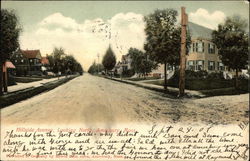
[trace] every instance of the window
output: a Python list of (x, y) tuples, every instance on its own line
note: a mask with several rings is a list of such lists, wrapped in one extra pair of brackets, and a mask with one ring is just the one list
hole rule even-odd
[(208, 61), (208, 70), (215, 70), (215, 62), (213, 61)]
[(188, 61), (188, 69), (191, 70), (195, 70), (195, 66), (194, 62), (196, 61)]
[(22, 58), (21, 60), (22, 64), (24, 61)]
[(215, 45), (211, 43), (209, 43), (208, 46), (208, 53), (210, 54), (214, 54), (215, 52)]
[(204, 51), (204, 42), (197, 42), (196, 45), (196, 52), (203, 53)]
[(196, 70), (204, 70), (204, 61), (202, 60), (197, 60), (196, 63)]
[(32, 58), (31, 60), (30, 58), (30, 62), (33, 62)]
[(17, 63), (17, 60), (15, 60), (15, 63)]
[(225, 70), (225, 67), (223, 63), (219, 62), (218, 63), (218, 67), (217, 65), (218, 70), (223, 71)]
[(16, 58), (18, 58), (18, 55), (16, 55)]

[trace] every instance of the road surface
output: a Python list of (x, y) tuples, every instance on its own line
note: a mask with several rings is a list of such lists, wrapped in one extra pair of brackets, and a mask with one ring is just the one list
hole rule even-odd
[(224, 96), (199, 99), (172, 99), (167, 97), (160, 93), (131, 85), (126, 84), (87, 74), (82, 76), (78, 77), (63, 85), (58, 87), (53, 90), (46, 92), (5, 108), (1, 109), (1, 120), (2, 124), (51, 124), (91, 124), (95, 123), (116, 124), (130, 122), (137, 122), (152, 123), (157, 122), (178, 123), (176, 122), (187, 123), (224, 124), (237, 123), (248, 120), (249, 94), (233, 96)]

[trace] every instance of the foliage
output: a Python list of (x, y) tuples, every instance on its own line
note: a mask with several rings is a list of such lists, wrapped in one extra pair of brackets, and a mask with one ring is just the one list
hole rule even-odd
[(238, 72), (240, 69), (244, 69), (247, 64), (248, 56), (248, 36), (245, 30), (246, 26), (247, 26), (246, 21), (242, 19), (238, 16), (233, 16), (235, 17), (228, 17), (223, 24), (218, 25), (218, 30), (214, 30), (212, 34), (212, 40), (216, 45), (218, 49), (218, 54), (219, 54), (223, 64), (231, 69), (237, 70), (236, 71), (236, 81), (235, 86), (237, 89), (238, 85), (237, 82), (238, 76)]
[[(155, 12), (143, 18), (146, 23), (146, 29), (145, 27), (146, 38), (146, 43), (144, 44), (144, 48), (147, 54), (149, 55), (150, 59), (158, 63), (164, 64), (166, 67), (168, 63), (169, 65), (174, 66), (179, 65), (180, 61), (181, 41), (181, 27), (180, 25), (176, 25), (177, 19), (177, 15), (178, 15), (177, 11), (173, 9), (168, 9), (160, 10), (156, 9)], [(189, 32), (187, 32), (187, 36), (186, 47), (187, 48), (186, 53), (188, 53), (188, 50), (191, 43), (191, 38), (189, 34)], [(165, 68), (164, 67), (165, 81), (165, 89), (167, 89), (167, 83), (166, 85), (167, 80), (166, 77), (167, 73)]]
[(225, 65), (232, 69), (243, 69), (247, 63), (248, 57), (248, 36), (244, 29), (245, 29), (246, 25), (247, 25), (245, 20), (244, 20), (239, 17), (228, 17), (223, 24), (218, 25), (218, 30), (214, 30), (212, 34), (212, 40), (216, 45), (218, 49), (218, 52), (224, 65)]
[(93, 74), (94, 74), (98, 73), (98, 69), (100, 73), (103, 69), (104, 71), (104, 68), (102, 64), (96, 64), (94, 61), (93, 64), (89, 67), (88, 72), (88, 73)]
[(145, 77), (146, 75), (152, 71), (152, 69), (156, 67), (157, 66), (155, 62), (149, 59), (147, 55), (141, 51), (135, 48), (130, 48), (128, 53), (130, 56), (132, 60), (131, 65), (135, 72), (136, 73), (141, 74)]
[[(230, 88), (234, 86), (234, 80), (229, 80), (214, 78), (215, 79), (205, 78), (199, 78), (201, 79), (193, 78), (187, 78), (186, 76), (186, 79), (185, 88), (191, 90), (208, 90), (207, 93), (209, 90), (216, 89), (221, 89)], [(248, 90), (249, 92), (248, 85), (248, 80), (246, 79), (240, 79), (239, 82), (239, 91), (246, 93)], [(169, 83), (168, 85), (172, 87), (178, 88), (178, 80), (180, 80), (173, 77), (167, 82)], [(157, 80), (155, 81), (151, 81), (146, 83), (152, 84), (164, 86), (164, 81), (162, 80)]]
[(50, 66), (53, 70), (54, 73), (62, 72), (62, 74), (71, 74), (75, 72), (83, 73), (83, 69), (81, 65), (75, 58), (73, 55), (67, 55), (62, 47), (59, 48), (55, 47), (52, 54), (47, 56), (48, 60), (49, 60)]
[[(155, 12), (145, 17), (144, 19), (146, 23), (146, 29), (145, 27), (146, 37), (146, 44), (145, 42), (144, 48), (149, 55), (151, 59), (157, 61), (155, 62), (160, 63), (162, 64), (167, 63), (171, 65), (177, 65), (179, 64), (181, 41), (181, 27), (176, 25), (177, 19), (178, 18), (176, 18), (178, 14), (176, 10), (170, 9), (166, 9), (164, 10), (155, 10)], [(187, 35), (187, 48), (190, 46), (191, 40), (189, 33)], [(187, 52), (188, 54), (188, 49)]]
[(105, 69), (108, 70), (112, 70), (114, 67), (116, 63), (116, 57), (114, 53), (111, 48), (111, 47), (110, 45), (106, 52), (104, 56), (103, 57), (102, 63)]
[[(18, 39), (21, 29), (21, 28), (18, 23), (18, 19), (14, 11), (13, 10), (1, 9), (1, 16), (0, 23), (1, 21), (0, 34), (0, 70), (0, 95), (4, 94), (3, 93), (2, 90), (3, 84), (5, 87), (3, 91), (7, 92), (7, 84), (4, 79), (3, 78), (3, 72), (2, 67), (3, 69), (3, 64), (8, 58), (9, 60), (10, 55), (17, 50), (19, 46), (19, 42)], [(4, 83), (5, 81), (5, 85), (4, 84)]]
[[(220, 80), (218, 79), (223, 80), (224, 80), (223, 73), (224, 72), (218, 72), (220, 73), (215, 72), (209, 73), (207, 71), (203, 70), (200, 71), (186, 70), (185, 74), (185, 78), (186, 80), (201, 79), (206, 80), (204, 79), (211, 80), (217, 80), (215, 79)], [(170, 79), (174, 79), (173, 80), (178, 82), (179, 80), (179, 70), (176, 70), (172, 78)]]
[(129, 70), (123, 70), (122, 72), (122, 76), (125, 77), (132, 77), (135, 73), (136, 72), (132, 69), (127, 69)]
[(19, 45), (19, 43), (18, 39), (21, 29), (20, 25), (19, 24), (18, 19), (14, 11), (12, 10), (1, 9), (1, 18), (0, 37), (0, 42), (1, 46), (0, 51), (0, 60), (3, 62), (10, 57), (11, 54), (18, 49)]

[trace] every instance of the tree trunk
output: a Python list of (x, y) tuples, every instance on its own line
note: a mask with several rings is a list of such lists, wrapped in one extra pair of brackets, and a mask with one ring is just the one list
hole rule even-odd
[(4, 95), (3, 94), (3, 64), (1, 60), (0, 62), (0, 96)]
[(8, 87), (7, 80), (7, 68), (5, 62), (3, 65), (3, 70), (4, 68), (3, 73), (3, 82), (4, 92), (8, 92), (7, 85)]
[(236, 89), (240, 88), (237, 86), (239, 86), (238, 81), (238, 69), (236, 69), (235, 83), (235, 89)]
[(164, 89), (167, 90), (167, 63), (165, 61), (164, 66)]

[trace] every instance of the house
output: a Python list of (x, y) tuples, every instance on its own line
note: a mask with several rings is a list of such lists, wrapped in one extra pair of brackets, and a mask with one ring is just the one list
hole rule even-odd
[(115, 65), (114, 69), (115, 73), (120, 74), (118, 75), (122, 74), (123, 69), (122, 62), (121, 61), (117, 61), (119, 62)]
[(49, 61), (47, 57), (43, 57), (41, 58), (41, 62), (42, 68), (41, 66), (42, 71), (46, 71), (50, 70), (50, 65)]
[[(220, 59), (218, 54), (218, 50), (215, 44), (211, 41), (212, 37), (212, 30), (208, 28), (199, 25), (191, 22), (189, 22), (188, 25), (188, 30), (190, 31), (191, 37), (191, 44), (188, 55), (187, 54), (186, 61), (186, 69), (189, 70), (197, 71), (204, 70), (208, 72), (215, 72), (224, 71), (227, 69), (223, 64)], [(158, 75), (162, 77), (164, 76), (164, 65), (160, 64), (158, 68), (154, 70), (150, 73), (151, 76)], [(173, 68), (169, 66), (168, 69), (168, 79), (172, 74), (173, 76), (174, 66)]]
[(122, 71), (124, 71), (132, 69), (131, 65), (132, 61), (132, 59), (129, 54), (125, 54), (127, 55), (122, 55), (121, 61)]
[(188, 55), (187, 56), (186, 69), (197, 71), (202, 70), (204, 70), (208, 72), (214, 72), (223, 71), (226, 69), (222, 62), (221, 61), (218, 54), (218, 50), (215, 44), (211, 41), (212, 37), (212, 30), (194, 23), (190, 22), (188, 24), (188, 28), (190, 32), (191, 36), (191, 44)]
[(12, 61), (16, 68), (16, 75), (20, 76), (21, 75), (25, 75), (23, 76), (30, 75), (40, 75), (42, 74), (41, 69), (42, 64), (41, 63), (41, 55), (40, 50), (18, 50), (18, 51), (14, 53), (11, 57), (11, 61)]

